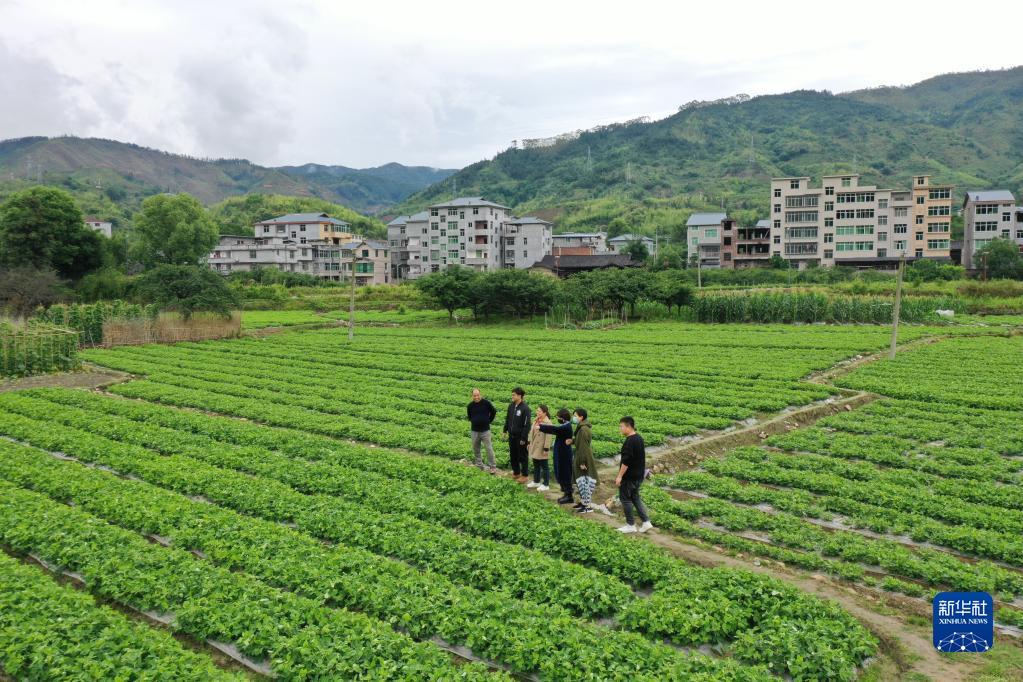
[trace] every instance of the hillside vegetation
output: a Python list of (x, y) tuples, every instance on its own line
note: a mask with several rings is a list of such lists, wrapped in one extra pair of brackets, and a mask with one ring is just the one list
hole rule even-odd
[(162, 192), (187, 192), (209, 205), (230, 197), (254, 193), (307, 197), (345, 205), (368, 214), (390, 205), (452, 172), (443, 170), (388, 164), (379, 168), (357, 169), (335, 166), (263, 167), (242, 159), (202, 159), (169, 153), (132, 144), (103, 139), (32, 137), (0, 141), (0, 199), (14, 191), (36, 184), (58, 185), (73, 194), (84, 212), (113, 220), (117, 226), (126, 226), (144, 198)]
[[(546, 147), (509, 150), (465, 168), (454, 176), (461, 195), (477, 194), (509, 205), (522, 213), (539, 212), (555, 219), (558, 228), (607, 227), (611, 232), (672, 230), (693, 210), (724, 208), (745, 218), (766, 217), (768, 179), (777, 176), (859, 172), (865, 180), (883, 186), (908, 186), (911, 174), (931, 173), (936, 181), (956, 183), (959, 198), (966, 188), (1006, 187), (1015, 191), (1023, 184), (1023, 161), (1017, 152), (1023, 145), (1023, 69), (944, 75), (905, 88), (880, 88), (835, 95), (827, 92), (799, 91), (786, 94), (688, 104), (666, 119), (600, 127)], [(412, 196), (398, 208), (407, 213), (450, 196), (452, 182), (446, 180)]]

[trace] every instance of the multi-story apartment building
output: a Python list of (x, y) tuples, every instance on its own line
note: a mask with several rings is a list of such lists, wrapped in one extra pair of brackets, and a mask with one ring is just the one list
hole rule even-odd
[(918, 258), (948, 258), (952, 186), (946, 185), (931, 185), (929, 176), (915, 176), (911, 190), (882, 189), (872, 185), (861, 185), (859, 174), (823, 176), (821, 188), (810, 188), (810, 177), (773, 178), (771, 184), (771, 254), (778, 254), (801, 268), (813, 265), (841, 265), (867, 267), (895, 267), (900, 256), (905, 255), (909, 261)]
[(504, 267), (527, 268), (550, 252), (553, 241), (550, 234), (550, 223), (534, 218), (514, 218), (507, 207), (476, 197), (464, 197), (430, 206), (425, 212), (396, 218), (388, 224), (388, 237), (391, 254), (391, 270), (394, 280), (408, 280), (455, 265), (463, 265), (481, 271), (495, 270)]
[(978, 251), (995, 238), (1006, 238), (1015, 242), (1023, 254), (1023, 206), (1017, 206), (1015, 196), (1008, 190), (991, 190), (989, 191), (968, 191), (965, 196), (963, 206), (964, 232), (962, 256), (962, 265), (973, 270), (980, 266), (975, 257)]
[(608, 252), (617, 254), (624, 253), (629, 244), (638, 241), (642, 243), (646, 249), (648, 255), (652, 256), (656, 256), (657, 244), (655, 240), (648, 236), (626, 233), (607, 240)]
[(525, 269), (542, 260), (544, 256), (552, 253), (552, 223), (528, 215), (528, 217), (514, 218), (505, 222), (503, 238), (503, 266), (507, 268)]
[(552, 236), (552, 254), (557, 255), (597, 255), (607, 253), (608, 249), (606, 232), (593, 232), (589, 233), (571, 232), (569, 233), (556, 234)]
[(254, 225), (254, 234), (258, 237), (267, 237), (272, 236), (290, 239), (298, 243), (304, 244), (313, 240), (322, 240), (335, 245), (348, 242), (357, 237), (352, 232), (349, 224), (331, 217), (325, 213), (298, 213), (281, 216), (264, 221), (258, 222)]
[(208, 255), (207, 262), (211, 269), (223, 273), (252, 271), (261, 268), (272, 268), (288, 272), (304, 272), (311, 275), (311, 247), (307, 245), (300, 245), (288, 238), (279, 236), (262, 237), (239, 235), (224, 235), (220, 237), (218, 246)]
[(721, 246), (721, 258), (720, 267), (728, 269), (739, 269), (753, 267), (760, 267), (766, 265), (770, 257), (770, 222), (766, 220), (760, 220), (753, 226), (738, 226), (733, 219), (725, 218), (721, 224), (722, 241)]
[(723, 223), (728, 220), (727, 213), (694, 213), (686, 221), (689, 259), (690, 264), (703, 268), (717, 268), (721, 266), (723, 235)]
[(391, 272), (390, 249), (388, 243), (372, 240), (361, 239), (337, 245), (318, 240), (312, 247), (312, 274), (335, 281), (350, 281), (354, 253), (356, 285), (386, 284), (391, 281)]

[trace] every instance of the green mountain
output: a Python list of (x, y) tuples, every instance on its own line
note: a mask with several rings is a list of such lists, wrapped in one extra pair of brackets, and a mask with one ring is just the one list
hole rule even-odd
[(452, 171), (389, 164), (378, 168), (336, 170), (344, 167), (317, 166), (313, 172), (308, 172), (309, 166), (286, 168), (267, 168), (239, 159), (198, 159), (111, 140), (69, 137), (32, 137), (0, 141), (0, 198), (18, 189), (40, 183), (63, 187), (75, 195), (85, 213), (112, 219), (119, 225), (126, 225), (145, 197), (162, 192), (188, 192), (209, 205), (230, 197), (257, 193), (305, 197), (344, 205), (365, 213), (375, 212), (444, 177)]
[(712, 102), (693, 102), (663, 120), (611, 125), (503, 151), (490, 160), (472, 164), (444, 181), (413, 195), (393, 210), (404, 214), (449, 197), (456, 182), (459, 195), (478, 195), (510, 205), (520, 213), (538, 213), (554, 219), (557, 229), (607, 228), (613, 233), (640, 231), (678, 235), (686, 217), (694, 210), (724, 207), (744, 221), (767, 217), (769, 178), (778, 176), (860, 172), (866, 181), (883, 186), (909, 186), (910, 175), (930, 172), (936, 182), (954, 182), (961, 198), (963, 190), (1001, 186), (1019, 191), (1023, 177), (1023, 66), (1009, 70), (944, 75), (907, 87), (888, 87), (838, 94), (810, 91), (755, 97), (740, 96)]

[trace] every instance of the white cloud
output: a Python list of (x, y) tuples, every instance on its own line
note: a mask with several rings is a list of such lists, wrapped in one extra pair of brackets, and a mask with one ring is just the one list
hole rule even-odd
[[(964, 12), (960, 4), (937, 0), (925, 8), (873, 0), (838, 7), (797, 0), (782, 4), (728, 1), (696, 6), (648, 0), (609, 4), (528, 0), (498, 4), (461, 1), (345, 3), (316, 0), (299, 2), (178, 0), (0, 0), (0, 95), (9, 105), (0, 110), (0, 137), (69, 133), (109, 137), (201, 156), (244, 156), (262, 164), (317, 162), (367, 166), (391, 161), (457, 167), (494, 154), (514, 139), (543, 136), (644, 115), (666, 116), (684, 102), (744, 92), (755, 95), (805, 88), (840, 90), (883, 84), (907, 84), (942, 72), (1013, 66), (1020, 54), (1011, 40), (983, 42), (983, 49), (954, 49), (965, 37), (952, 20)], [(1004, 25), (1019, 25), (1023, 10), (1015, 5), (979, 0), (968, 8), (973, 16), (997, 16)]]

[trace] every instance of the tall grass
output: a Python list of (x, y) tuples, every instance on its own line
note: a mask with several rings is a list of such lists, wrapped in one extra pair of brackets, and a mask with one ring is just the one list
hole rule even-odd
[[(821, 292), (772, 292), (710, 293), (697, 296), (690, 306), (694, 321), (719, 323), (742, 322), (775, 323), (887, 323), (893, 319), (893, 300), (889, 297), (859, 296), (827, 296)], [(904, 297), (900, 309), (900, 320), (906, 322), (925, 322), (940, 319), (935, 310), (948, 309), (964, 313), (965, 307), (961, 301), (952, 297)]]

